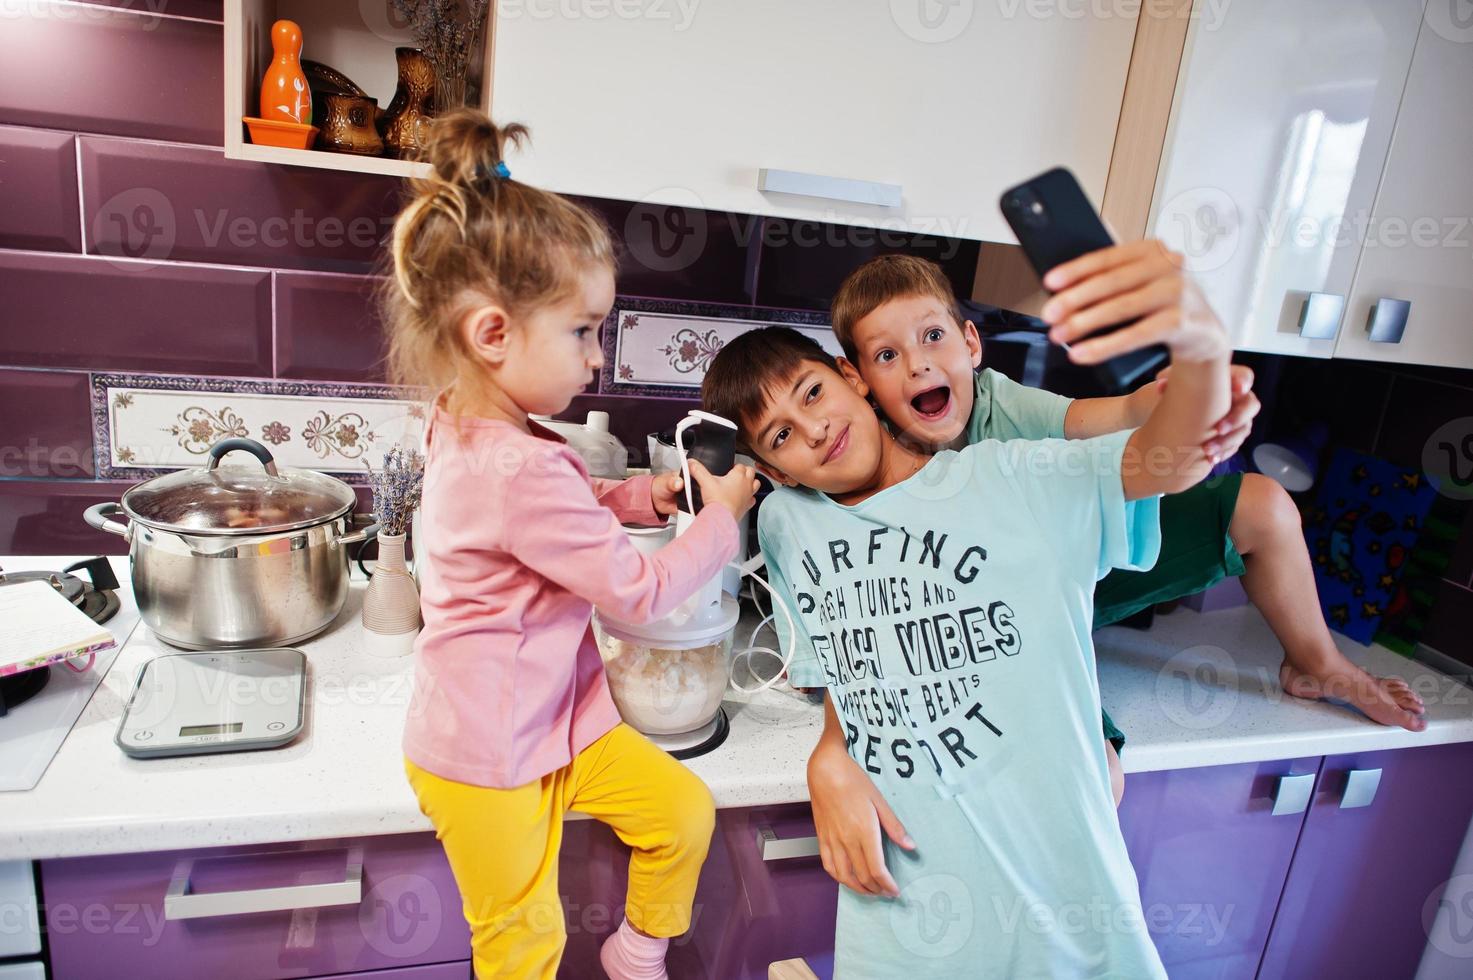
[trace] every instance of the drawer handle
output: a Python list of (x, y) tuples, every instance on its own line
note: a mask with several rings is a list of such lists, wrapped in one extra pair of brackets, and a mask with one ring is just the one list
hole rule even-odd
[(1333, 339), (1338, 332), (1342, 319), (1345, 302), (1345, 296), (1338, 294), (1319, 292), (1310, 292), (1304, 302), (1298, 323), (1300, 335), (1307, 339)]
[(817, 856), (821, 854), (818, 836), (812, 836), (782, 839), (768, 826), (759, 826), (757, 836), (761, 858), (765, 862), (772, 862)]
[(1382, 775), (1382, 768), (1349, 770), (1346, 782), (1339, 806), (1343, 809), (1365, 807), (1372, 803), (1376, 795)]
[(1308, 807), (1312, 794), (1316, 774), (1305, 774), (1283, 775), (1278, 778), (1271, 815), (1290, 815), (1303, 813)]
[(891, 208), (900, 207), (904, 190), (901, 185), (870, 181), (833, 177), (794, 171), (762, 168), (758, 173), (758, 186), (760, 191), (783, 193)]
[(356, 851), (349, 854), (343, 881), (210, 893), (189, 893), (189, 880), (194, 861), (183, 861), (177, 866), (166, 893), (164, 903), (164, 919), (171, 920), (240, 915), (252, 913), (360, 904), (362, 896), (362, 855)]
[(1369, 338), (1370, 342), (1395, 344), (1401, 342), (1407, 325), (1411, 302), (1399, 299), (1381, 298), (1372, 307), (1369, 324)]

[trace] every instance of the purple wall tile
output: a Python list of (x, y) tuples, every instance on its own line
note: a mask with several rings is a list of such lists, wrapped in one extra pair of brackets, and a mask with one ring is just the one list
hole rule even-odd
[(1466, 584), (1473, 588), (1473, 506), (1469, 506), (1447, 574), (1449, 579)]
[(754, 299), (747, 285), (749, 264), (756, 258), (751, 243), (761, 229), (760, 217), (596, 198), (574, 198), (603, 217), (621, 247), (617, 283), (619, 294), (727, 303), (750, 304)]
[(1414, 470), (1422, 469), (1424, 451), (1431, 436), (1444, 424), (1455, 419), (1473, 415), (1473, 389), (1415, 377), (1397, 376), (1393, 382), (1385, 415), (1376, 444), (1375, 455)]
[(0, 121), (20, 125), (222, 145), (223, 92), (222, 73), (223, 30), (221, 25), (87, 5), (58, 4), (37, 0), (18, 6), (20, 16), (8, 16), (0, 33), (0, 63), (5, 66), (5, 84), (0, 86)]
[(82, 513), (95, 503), (118, 500), (132, 484), (79, 481), (0, 481), (0, 554), (19, 555), (60, 555), (127, 554), (127, 543), (118, 536), (92, 529), (82, 520)]
[(175, 17), (184, 17), (222, 22), (223, 18), (223, 0), (77, 0), (80, 2), (138, 12), (145, 15), (154, 14)]
[(81, 251), (75, 138), (67, 133), (0, 125), (0, 245), (13, 248), (53, 250), (76, 252)]
[(1422, 643), (1473, 667), (1473, 646), (1469, 642), (1469, 637), (1473, 632), (1473, 591), (1450, 581), (1442, 581), (1434, 604), (1432, 618), (1421, 637)]
[(89, 381), (87, 374), (0, 369), (0, 479), (89, 478), (94, 475), (93, 445), (90, 416)]
[(317, 274), (279, 273), (276, 277), (276, 372), (278, 377), (311, 380), (354, 381), (382, 381), (385, 333), (375, 310), (374, 290), (381, 279)]
[(101, 258), (0, 251), (0, 295), (5, 296), (5, 314), (0, 319), (0, 365), (140, 371), (187, 374), (271, 376), (270, 276), (269, 272), (166, 265)]
[(768, 218), (763, 224), (757, 295), (758, 305), (827, 311), (833, 296), (844, 278), (862, 263), (881, 254), (900, 253), (915, 255), (939, 263), (959, 296), (970, 297), (975, 276), (979, 251), (979, 243), (891, 230), (842, 226), (807, 220)]
[(88, 251), (108, 255), (145, 255), (152, 258), (356, 273), (367, 273), (381, 254), (380, 241), (388, 234), (398, 205), (400, 181), (394, 178), (227, 160), (220, 150), (83, 136), (81, 150)]

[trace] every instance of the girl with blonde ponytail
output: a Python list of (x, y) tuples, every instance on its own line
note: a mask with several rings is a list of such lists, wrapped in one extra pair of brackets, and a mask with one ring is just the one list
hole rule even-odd
[(695, 887), (714, 825), (713, 799), (699, 779), (619, 719), (589, 625), (593, 605), (626, 622), (664, 617), (721, 569), (737, 552), (737, 519), (751, 506), (756, 484), (750, 467), (717, 479), (693, 462), (691, 470), (707, 504), (686, 533), (650, 557), (630, 545), (620, 522), (663, 524), (682, 488), (678, 477), (591, 480), (579, 456), (529, 415), (562, 413), (603, 364), (598, 332), (614, 301), (614, 249), (601, 221), (569, 200), (511, 179), (503, 151), (528, 137), (522, 125), (500, 126), (469, 108), (438, 118), (427, 141), (431, 175), (412, 184), (412, 197), (396, 220), (384, 297), (392, 378), (431, 397), (420, 541), (423, 629), (416, 646), (415, 686), (403, 744), (407, 777), (447, 854), (463, 899), (478, 977), (554, 977), (566, 938), (556, 876), (563, 815), (574, 809), (608, 823), (632, 849), (625, 920), (600, 950), (603, 967), (613, 978), (663, 978), (667, 939), (688, 930)]

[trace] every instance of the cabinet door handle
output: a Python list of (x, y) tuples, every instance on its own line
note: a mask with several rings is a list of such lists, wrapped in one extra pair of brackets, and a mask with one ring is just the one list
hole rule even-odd
[(870, 181), (833, 177), (794, 171), (761, 168), (758, 172), (758, 189), (765, 192), (776, 192), (891, 208), (900, 207), (904, 190), (901, 185)]
[(1358, 769), (1349, 771), (1340, 803), (1342, 809), (1363, 807), (1371, 804), (1377, 792), (1383, 769)]
[(193, 860), (183, 861), (177, 866), (166, 893), (164, 903), (164, 919), (169, 920), (238, 915), (261, 912), (360, 904), (362, 896), (362, 855), (356, 851), (349, 853), (343, 881), (209, 893), (189, 893), (189, 880), (193, 865)]
[(1279, 777), (1275, 791), (1272, 815), (1291, 815), (1305, 812), (1309, 805), (1316, 777), (1314, 773), (1284, 775)]
[(782, 839), (768, 826), (758, 826), (757, 835), (760, 855), (764, 863), (816, 856), (820, 854), (819, 838), (812, 836)]
[(1334, 339), (1342, 321), (1345, 299), (1344, 295), (1322, 292), (1310, 292), (1304, 301), (1299, 320), (1300, 335), (1307, 339)]
[(1411, 305), (1410, 301), (1382, 297), (1378, 300), (1372, 308), (1369, 321), (1369, 338), (1371, 342), (1396, 344), (1401, 341), (1407, 325)]

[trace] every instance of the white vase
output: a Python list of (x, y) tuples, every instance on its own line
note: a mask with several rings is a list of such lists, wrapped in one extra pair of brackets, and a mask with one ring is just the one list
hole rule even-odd
[(421, 625), (418, 590), (406, 564), (405, 555), (406, 534), (378, 536), (379, 556), (365, 595), (362, 614), (370, 652), (385, 656), (399, 656), (409, 653)]

